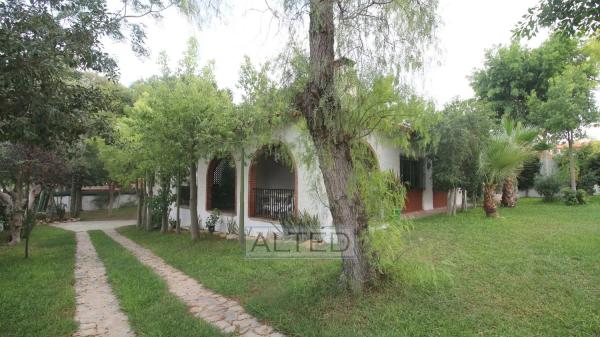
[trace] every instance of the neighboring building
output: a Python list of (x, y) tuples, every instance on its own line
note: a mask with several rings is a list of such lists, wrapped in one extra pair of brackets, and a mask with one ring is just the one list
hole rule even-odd
[[(224, 219), (233, 218), (239, 222), (239, 182), (244, 173), (245, 191), (245, 230), (254, 233), (259, 229), (263, 232), (266, 226), (273, 226), (273, 232), (277, 231), (278, 220), (281, 216), (292, 212), (305, 211), (318, 216), (324, 227), (332, 224), (332, 218), (327, 205), (327, 197), (322, 177), (316, 159), (310, 160), (308, 154), (312, 152), (312, 142), (307, 141), (307, 136), (297, 126), (290, 126), (283, 129), (273, 137), (269, 151), (264, 148), (246, 149), (246, 153), (253, 153), (250, 159), (246, 159), (246, 167), (242, 173), (239, 153), (234, 153), (227, 159), (200, 160), (197, 168), (199, 218), (204, 222), (214, 208), (219, 208)], [(411, 187), (407, 194), (405, 213), (426, 211), (445, 208), (447, 203), (447, 193), (436, 191), (432, 185), (432, 172), (431, 161), (424, 159), (412, 159), (402, 155), (401, 149), (380, 138), (370, 137), (366, 140), (380, 170), (390, 170), (396, 174)], [(190, 223), (189, 208), (185, 207), (181, 209), (181, 222), (183, 227), (188, 227)], [(189, 201), (189, 187), (184, 186), (181, 193), (183, 202)], [(172, 206), (170, 217), (175, 219), (175, 210)], [(216, 230), (226, 231), (225, 224)]]

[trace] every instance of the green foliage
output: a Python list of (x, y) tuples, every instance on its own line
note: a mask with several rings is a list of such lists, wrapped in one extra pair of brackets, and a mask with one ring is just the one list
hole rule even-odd
[(579, 149), (576, 153), (579, 180), (578, 181), (579, 186), (590, 194), (594, 194), (596, 185), (600, 185), (600, 142), (590, 142)]
[(537, 5), (529, 9), (518, 24), (515, 34), (518, 36), (533, 37), (539, 32), (540, 28), (549, 28), (554, 31), (557, 31), (565, 35), (571, 36), (592, 35), (597, 33), (600, 29), (600, 19), (598, 15), (599, 6), (596, 0), (563, 0), (559, 1), (547, 0), (540, 0)]
[(239, 234), (239, 227), (235, 219), (233, 218), (228, 218), (230, 219), (226, 220), (227, 234)]
[(303, 241), (312, 239), (313, 240), (322, 240), (319, 234), (321, 231), (321, 223), (316, 215), (311, 214), (305, 210), (304, 210), (298, 214), (293, 213), (283, 217), (279, 220), (282, 228), (284, 237), (290, 239), (296, 240), (297, 239)]
[(580, 190), (574, 191), (569, 188), (565, 188), (561, 190), (562, 195), (562, 199), (563, 201), (567, 206), (580, 205), (586, 204), (588, 200), (587, 192), (583, 190), (579, 189)]
[(557, 175), (542, 175), (538, 174), (535, 178), (534, 183), (535, 190), (542, 195), (544, 202), (550, 202), (554, 200), (555, 195), (559, 193), (561, 186), (561, 182)]
[(442, 286), (450, 284), (452, 280), (451, 275), (442, 268), (431, 263), (417, 260), (407, 257), (407, 237), (412, 237), (411, 232), (414, 224), (402, 221), (396, 221), (387, 226), (371, 229), (368, 236), (370, 250), (369, 256), (376, 271), (381, 277), (380, 281), (390, 281), (392, 283), (416, 286), (426, 289), (436, 289)]
[(447, 190), (460, 187), (473, 192), (479, 192), (482, 181), (478, 173), (478, 162), (471, 159), (478, 158), (482, 149), (481, 144), (485, 144), (489, 136), (489, 130), (493, 129), (492, 112), (484, 105), (472, 100), (464, 101), (455, 100), (447, 105), (442, 112), (442, 117), (429, 133), (433, 135), (438, 135), (439, 139), (433, 145), (433, 183), (439, 190)]
[(221, 219), (221, 214), (220, 210), (215, 208), (215, 210), (214, 208), (206, 221), (206, 225), (212, 233), (213, 232), (215, 227), (220, 223)]
[(155, 77), (143, 82), (136, 83), (133, 88), (137, 95), (137, 99), (133, 107), (127, 111), (126, 116), (120, 118), (115, 122), (116, 136), (114, 143), (107, 146), (101, 146), (101, 155), (113, 179), (122, 183), (129, 182), (150, 172), (159, 172), (163, 175), (171, 175), (186, 168), (200, 158), (209, 158), (223, 150), (233, 133), (234, 113), (232, 99), (228, 91), (219, 89), (216, 84), (211, 64), (199, 69), (197, 62), (197, 42), (192, 38), (188, 43), (188, 48), (180, 62), (180, 67), (173, 75), (167, 68), (163, 77)]
[(575, 139), (583, 136), (584, 128), (598, 120), (599, 114), (594, 100), (593, 91), (596, 85), (595, 77), (599, 71), (592, 63), (583, 63), (575, 65), (568, 65), (563, 72), (551, 78), (545, 101), (534, 91), (528, 101), (529, 108), (532, 112), (532, 120), (545, 129), (557, 139)]
[(489, 104), (499, 117), (507, 115), (516, 120), (525, 121), (530, 121), (530, 108), (527, 103), (528, 98), (534, 91), (540, 99), (545, 100), (549, 85), (549, 80), (563, 71), (567, 65), (571, 64), (577, 59), (583, 56), (576, 40), (570, 39), (557, 35), (553, 35), (539, 47), (534, 49), (528, 49), (516, 41), (507, 46), (501, 46), (486, 52), (486, 59), (483, 69), (476, 70), (471, 79), (471, 84), (477, 96)]
[(588, 195), (586, 191), (580, 189), (576, 191), (576, 198), (578, 203), (581, 204), (586, 204), (588, 201)]
[(525, 162), (533, 157), (534, 153), (533, 148), (533, 140), (537, 137), (538, 133), (536, 129), (524, 127), (521, 122), (515, 123), (508, 118), (504, 117), (502, 121), (502, 128), (493, 133), (486, 143), (482, 144), (483, 149), (479, 157), (479, 171), (483, 178), (484, 183), (489, 184), (496, 184), (508, 177), (516, 176), (521, 170)]
[(521, 190), (527, 190), (531, 188), (535, 185), (535, 179), (540, 170), (541, 166), (541, 160), (537, 157), (535, 157), (530, 160), (526, 161), (523, 166), (523, 168), (517, 178), (518, 184), (518, 188)]
[(151, 198), (148, 205), (151, 210), (151, 224), (157, 226), (161, 224), (163, 214), (169, 211), (170, 206), (172, 205), (175, 200), (176, 196), (169, 188), (165, 189), (160, 188), (156, 195)]

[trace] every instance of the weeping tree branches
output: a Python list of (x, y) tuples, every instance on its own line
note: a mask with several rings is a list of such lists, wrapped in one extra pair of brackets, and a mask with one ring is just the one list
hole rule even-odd
[[(336, 65), (349, 63), (340, 61), (344, 59), (353, 61), (359, 79), (368, 81), (420, 67), (423, 63), (423, 56), (433, 40), (438, 21), (436, 13), (437, 1), (385, 0), (381, 1), (367, 0), (340, 1), (328, 0), (307, 0), (303, 1), (283, 1), (280, 10), (274, 10), (277, 17), (284, 18), (280, 22), (287, 24), (294, 38), (298, 26), (304, 28), (302, 20), (308, 18), (308, 33), (299, 35), (308, 39), (308, 59), (305, 73), (297, 78), (296, 87), (300, 88), (295, 100), (295, 106), (305, 118), (309, 133), (314, 143), (336, 230), (340, 233), (339, 239), (347, 243), (348, 248), (343, 254), (343, 280), (352, 291), (361, 291), (373, 278), (373, 267), (369, 261), (364, 234), (368, 226), (368, 217), (363, 199), (358, 190), (351, 188), (355, 161), (352, 154), (352, 142), (379, 126), (387, 124), (385, 116), (381, 114), (381, 120), (359, 117), (343, 106), (344, 100), (339, 94), (345, 90), (336, 76), (344, 69)], [(365, 108), (371, 113), (380, 110), (373, 107), (385, 107), (389, 110), (393, 109), (393, 104), (385, 103), (385, 98), (381, 104), (366, 104), (356, 109)], [(303, 45), (296, 40), (295, 45)]]

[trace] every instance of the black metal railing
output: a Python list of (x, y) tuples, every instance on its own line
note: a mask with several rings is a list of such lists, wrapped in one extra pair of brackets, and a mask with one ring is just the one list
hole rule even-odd
[(254, 216), (275, 219), (279, 219), (282, 217), (292, 214), (294, 209), (294, 189), (270, 189), (256, 188), (253, 189), (254, 197)]

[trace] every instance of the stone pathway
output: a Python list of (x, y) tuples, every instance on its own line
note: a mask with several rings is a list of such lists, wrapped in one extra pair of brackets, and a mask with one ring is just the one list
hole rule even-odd
[(134, 333), (131, 331), (127, 317), (120, 309), (118, 302), (107, 281), (106, 271), (95, 250), (87, 232), (76, 232), (77, 249), (75, 273), (76, 309), (75, 319), (79, 324), (79, 330), (72, 337), (135, 337)]
[(283, 337), (283, 335), (273, 331), (270, 326), (260, 323), (253, 317), (247, 314), (241, 306), (235, 301), (228, 299), (205, 288), (195, 280), (177, 269), (169, 265), (149, 250), (144, 248), (113, 230), (109, 229), (104, 232), (130, 251), (145, 265), (149, 267), (166, 281), (170, 292), (174, 294), (186, 304), (193, 315), (207, 321), (225, 333), (233, 333), (239, 336), (248, 337)]

